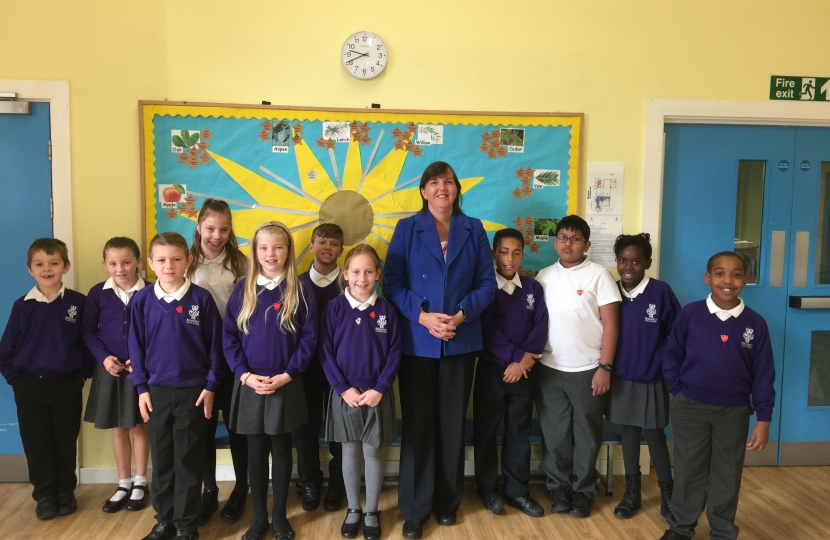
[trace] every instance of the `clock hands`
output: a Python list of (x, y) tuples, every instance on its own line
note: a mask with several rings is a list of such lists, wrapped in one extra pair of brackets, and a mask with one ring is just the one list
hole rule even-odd
[(362, 57), (368, 57), (370, 53), (361, 53), (354, 51), (350, 51), (359, 56), (356, 57), (346, 61), (346, 64), (351, 64), (356, 60)]

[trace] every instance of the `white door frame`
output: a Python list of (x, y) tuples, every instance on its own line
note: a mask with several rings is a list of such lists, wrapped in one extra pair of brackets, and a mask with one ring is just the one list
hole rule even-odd
[[(63, 240), (67, 245), (70, 261), (74, 263), (74, 251), (70, 141), (69, 81), (27, 80), (0, 80), (0, 92), (16, 92), (21, 101), (44, 102), (50, 103), (50, 124), (52, 147), (52, 173), (53, 225), (54, 237)], [(72, 270), (64, 277), (64, 284), (70, 288), (75, 288), (75, 269), (78, 265), (73, 265)]]
[(646, 111), (645, 144), (641, 206), (641, 220), (642, 230), (649, 232), (654, 251), (652, 267), (648, 274), (659, 277), (664, 151), (664, 125), (668, 123), (784, 125), (789, 126), (830, 126), (830, 103), (783, 101), (745, 101), (666, 99), (648, 99)]

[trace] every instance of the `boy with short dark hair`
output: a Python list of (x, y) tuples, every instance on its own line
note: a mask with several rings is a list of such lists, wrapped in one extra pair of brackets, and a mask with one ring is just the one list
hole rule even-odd
[[(474, 411), (475, 473), (478, 492), (486, 508), (497, 515), (506, 502), (531, 517), (542, 517), (545, 511), (530, 495), (528, 488), (530, 477), (530, 436), (533, 402), (531, 371), (545, 347), (548, 334), (548, 313), (542, 288), (532, 277), (519, 276), (518, 270), (523, 258), (524, 238), (517, 229), (502, 229), (495, 234), (493, 242), (493, 256), (496, 262), (496, 278), (498, 289), (494, 300), (481, 314), (484, 349), (481, 353), (475, 375), (473, 405)], [(503, 419), (505, 428), (502, 446), (501, 465), (505, 482), (503, 498), (498, 489), (498, 461), (496, 432)]]
[(28, 466), (29, 478), (34, 488), (32, 495), (37, 502), (36, 513), (38, 519), (44, 520), (73, 513), (77, 507), (74, 491), (77, 483), (75, 472), (76, 458), (76, 443), (80, 429), (84, 380), (91, 377), (96, 362), (84, 344), (80, 330), (80, 323), (85, 302), (85, 295), (65, 287), (61, 280), (70, 268), (67, 247), (61, 240), (41, 237), (29, 247), (26, 267), (37, 283), (27, 295), (14, 302), (0, 345), (0, 371), (8, 383), (13, 387), (21, 437)]
[(619, 305), (621, 296), (615, 280), (606, 268), (589, 260), (586, 255), (590, 245), (590, 228), (583, 218), (571, 214), (558, 222), (553, 244), (559, 256), (559, 262), (540, 271), (536, 278), (543, 288), (550, 316), (550, 328), (547, 346), (535, 371), (535, 401), (545, 444), (543, 464), (547, 477), (547, 487), (551, 492), (551, 513), (570, 511), (573, 517), (585, 518), (589, 516), (596, 491), (596, 462), (602, 439), (603, 417), (619, 330)]
[[(688, 540), (692, 538), (700, 515), (705, 507), (713, 538), (736, 539), (739, 531), (735, 523), (745, 450), (762, 451), (767, 443), (775, 396), (774, 387), (775, 370), (767, 325), (761, 316), (747, 307), (738, 296), (746, 284), (744, 258), (733, 252), (720, 252), (709, 259), (704, 281), (712, 288), (707, 299), (687, 304), (676, 319), (663, 356), (663, 376), (673, 397), (670, 403), (670, 416), (674, 439), (674, 488), (667, 520), (669, 527), (661, 540)], [(754, 410), (757, 421), (747, 443), (749, 420)]]
[[(320, 468), (319, 437), (323, 419), (324, 405), (329, 396), (330, 387), (321, 366), (319, 358), (316, 354), (303, 374), (304, 386), (308, 409), (309, 421), (294, 432), (294, 443), (297, 449), (298, 472), (302, 486), (302, 508), (307, 511), (314, 511), (320, 505), (320, 492), (323, 481), (323, 474)], [(344, 235), (341, 227), (333, 223), (322, 223), (313, 230), (309, 250), (315, 259), (308, 272), (302, 274), (301, 278), (312, 288), (321, 320), (324, 311), (329, 302), (340, 295), (338, 259), (344, 251)], [(332, 458), (329, 463), (329, 486), (324, 502), (325, 510), (331, 512), (338, 511), (346, 495), (342, 472), (342, 453), (340, 443), (329, 441), (329, 448)]]

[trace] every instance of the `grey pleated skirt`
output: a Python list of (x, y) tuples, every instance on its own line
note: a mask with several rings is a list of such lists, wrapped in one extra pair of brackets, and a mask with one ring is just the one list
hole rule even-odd
[(612, 377), (610, 396), (606, 403), (606, 417), (614, 424), (638, 426), (645, 429), (662, 429), (667, 426), (669, 419), (669, 396), (665, 382), (661, 376), (648, 383), (635, 382)]
[(235, 378), (231, 401), (230, 428), (240, 434), (249, 435), (279, 435), (293, 431), (309, 421), (302, 374), (285, 385), (277, 389), (273, 394), (263, 395), (258, 394), (248, 386), (242, 385), (239, 379)]
[[(332, 389), (326, 421), (326, 440), (336, 442), (360, 441), (375, 448), (385, 447), (394, 443), (397, 437), (395, 401), (394, 390), (390, 387), (376, 407), (364, 406), (352, 408)], [(360, 393), (364, 392), (370, 388), (359, 388)]]
[(110, 375), (100, 362), (96, 367), (94, 372), (83, 421), (93, 423), (97, 429), (132, 428), (144, 422), (141, 416), (138, 404), (138, 395), (136, 389), (127, 378), (127, 372), (123, 371), (116, 377)]

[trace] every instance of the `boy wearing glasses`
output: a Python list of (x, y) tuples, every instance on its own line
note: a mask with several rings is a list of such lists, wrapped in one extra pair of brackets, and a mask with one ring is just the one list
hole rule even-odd
[(610, 377), (619, 331), (618, 318), (621, 295), (614, 279), (606, 268), (587, 259), (586, 254), (590, 246), (590, 228), (583, 218), (569, 214), (558, 223), (553, 241), (560, 261), (540, 271), (536, 278), (543, 288), (550, 319), (548, 342), (535, 373), (535, 402), (545, 443), (543, 466), (547, 476), (547, 487), (551, 492), (551, 513), (570, 511), (571, 516), (583, 518), (589, 517), (596, 488), (596, 461), (601, 444), (606, 394), (610, 387)]

